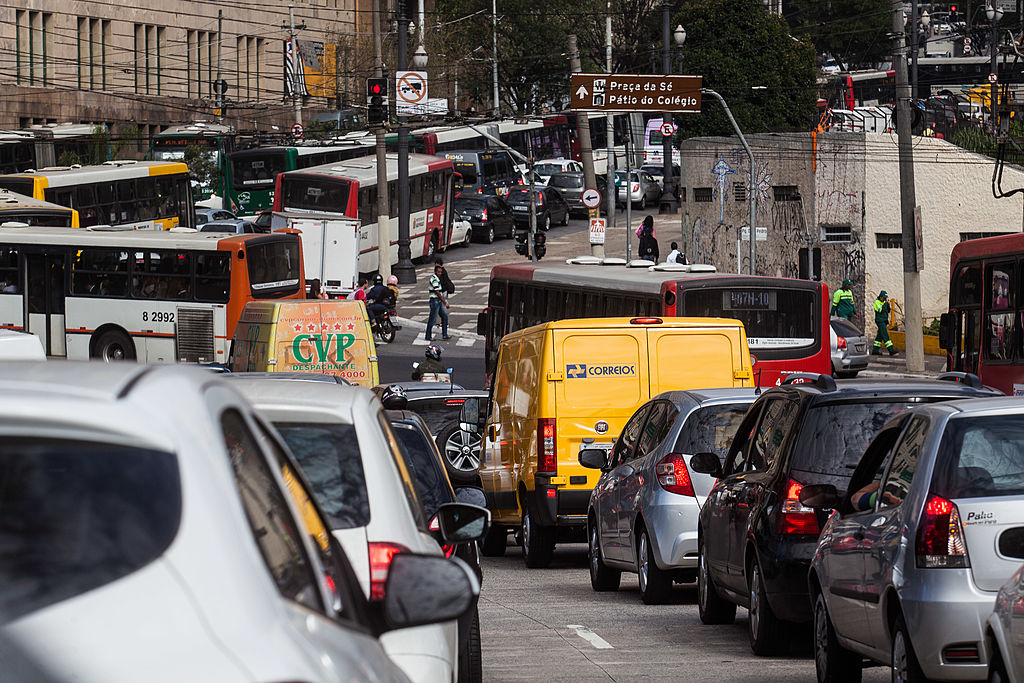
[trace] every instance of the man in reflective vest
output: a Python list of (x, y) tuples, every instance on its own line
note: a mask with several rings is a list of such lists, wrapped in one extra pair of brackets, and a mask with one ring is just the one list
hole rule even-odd
[(854, 298), (851, 289), (851, 281), (848, 279), (844, 279), (840, 288), (834, 292), (832, 304), (832, 314), (850, 320), (856, 315), (856, 310), (854, 304)]
[(875, 322), (878, 328), (872, 352), (873, 355), (880, 355), (883, 343), (891, 356), (898, 352), (894, 349), (893, 344), (889, 337), (887, 327), (891, 307), (888, 301), (887, 292), (883, 289), (876, 299), (873, 304), (875, 315)]

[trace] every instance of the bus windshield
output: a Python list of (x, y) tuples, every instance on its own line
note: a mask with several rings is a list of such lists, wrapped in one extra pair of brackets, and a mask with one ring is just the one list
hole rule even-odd
[(256, 154), (249, 154), (235, 155), (231, 161), (231, 165), (234, 188), (240, 190), (262, 186), (269, 187), (273, 186), (276, 176), (286, 170), (285, 154), (281, 151), (275, 151)]
[(725, 288), (708, 288), (686, 290), (681, 302), (681, 316), (711, 317), (719, 316), (739, 319), (743, 322), (751, 349), (775, 349), (811, 346), (818, 339), (815, 294), (811, 291), (729, 287)]
[(351, 183), (347, 180), (324, 177), (294, 176), (289, 174), (284, 177), (282, 183), (282, 206), (287, 209), (303, 209), (324, 212), (344, 213), (348, 205), (349, 192)]

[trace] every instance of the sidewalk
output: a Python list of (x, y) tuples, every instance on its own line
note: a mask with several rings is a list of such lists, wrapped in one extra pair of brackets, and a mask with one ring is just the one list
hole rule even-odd
[(905, 353), (901, 352), (895, 356), (890, 356), (886, 353), (877, 356), (871, 355), (868, 368), (859, 373), (857, 377), (872, 378), (934, 378), (945, 370), (946, 360), (944, 356), (930, 355), (924, 355), (925, 372), (921, 373), (909, 373), (907, 369)]

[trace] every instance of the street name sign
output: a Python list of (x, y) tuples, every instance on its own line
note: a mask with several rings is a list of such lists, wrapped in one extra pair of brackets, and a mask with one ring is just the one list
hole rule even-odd
[(702, 76), (692, 76), (648, 74), (611, 74), (573, 73), (571, 77), (570, 96), (570, 109), (580, 111), (621, 112), (638, 112), (642, 111), (680, 113), (699, 113), (701, 109), (701, 98)]

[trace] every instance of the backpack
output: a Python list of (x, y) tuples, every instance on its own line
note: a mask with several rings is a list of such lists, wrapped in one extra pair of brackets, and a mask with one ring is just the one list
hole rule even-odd
[(448, 294), (454, 294), (456, 289), (454, 284), (450, 278), (448, 274), (446, 269), (442, 269), (441, 280), (441, 287), (442, 291)]

